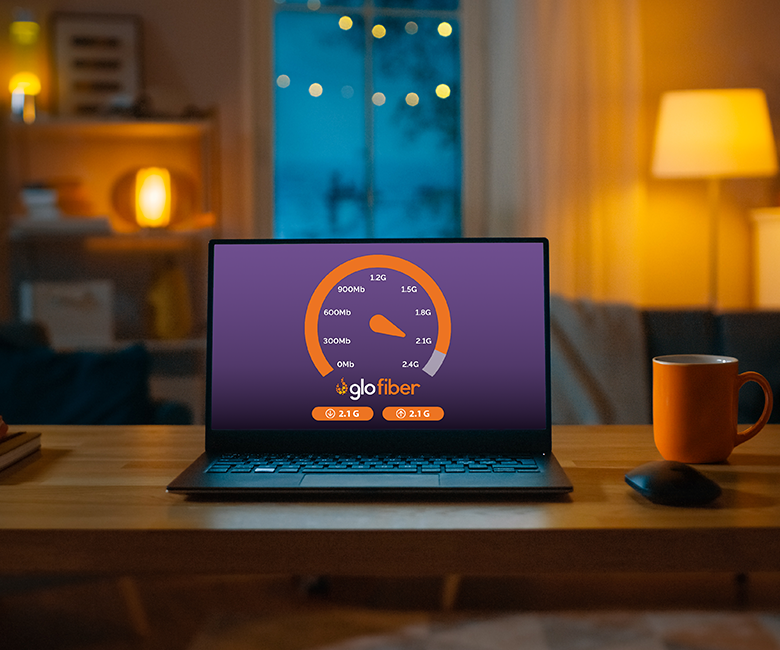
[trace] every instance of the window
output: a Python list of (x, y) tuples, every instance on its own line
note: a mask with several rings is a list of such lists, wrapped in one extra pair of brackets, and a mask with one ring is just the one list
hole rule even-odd
[(460, 236), (461, 232), (461, 174), (459, 0), (277, 0), (274, 26), (275, 214), (274, 233), (276, 237), (413, 237)]

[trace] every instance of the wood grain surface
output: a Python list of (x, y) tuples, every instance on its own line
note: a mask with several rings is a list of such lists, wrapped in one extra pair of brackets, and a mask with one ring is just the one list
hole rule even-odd
[(722, 485), (723, 497), (706, 508), (681, 508), (653, 505), (625, 485), (624, 473), (642, 463), (661, 458), (653, 445), (651, 426), (561, 426), (553, 430), (554, 451), (575, 486), (572, 494), (562, 497), (471, 501), (363, 500), (300, 501), (192, 500), (165, 492), (165, 486), (203, 450), (202, 427), (151, 426), (129, 427), (26, 427), (43, 431), (41, 454), (0, 473), (0, 574), (83, 573), (114, 575), (178, 573), (427, 576), (454, 574), (496, 576), (551, 572), (612, 571), (780, 571), (780, 425), (773, 425), (736, 450), (727, 463), (698, 467)]

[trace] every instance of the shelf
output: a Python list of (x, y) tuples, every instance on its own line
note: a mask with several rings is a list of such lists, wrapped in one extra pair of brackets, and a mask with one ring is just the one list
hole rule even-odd
[(103, 217), (72, 217), (57, 219), (43, 219), (37, 220), (24, 217), (13, 217), (8, 236), (13, 240), (19, 240), (45, 238), (76, 237), (85, 237), (99, 235), (110, 235), (112, 230), (108, 219)]
[[(32, 125), (0, 119), (5, 131), (6, 157), (2, 171), (8, 188), (4, 220), (9, 226), (3, 233), (11, 242), (7, 274), (7, 304), (0, 305), (7, 318), (18, 317), (21, 285), (25, 283), (110, 281), (113, 291), (113, 334), (121, 340), (144, 340), (152, 331), (154, 309), (147, 294), (163, 272), (173, 264), (182, 271), (192, 309), (193, 336), (205, 330), (207, 242), (219, 229), (219, 173), (216, 116), (193, 119), (166, 119), (140, 120), (117, 118), (94, 119), (41, 116)], [(114, 197), (118, 183), (137, 169), (150, 166), (167, 168), (192, 190), (182, 203), (192, 218), (177, 222), (164, 231), (138, 230), (119, 216)], [(58, 190), (62, 218), (47, 221), (11, 216), (23, 212), (22, 189), (32, 184), (47, 185)], [(170, 350), (169, 342), (159, 344)]]
[(67, 217), (57, 220), (17, 220), (9, 229), (9, 238), (14, 241), (31, 243), (53, 240), (83, 241), (87, 250), (93, 252), (171, 252), (187, 250), (193, 243), (201, 242), (205, 245), (212, 236), (212, 229), (172, 231), (143, 231), (135, 233), (116, 233), (112, 231), (109, 221), (105, 218), (77, 218)]
[(142, 137), (167, 138), (199, 137), (211, 130), (212, 124), (208, 119), (178, 120), (131, 120), (117, 119), (93, 120), (73, 118), (42, 118), (29, 125), (19, 122), (10, 122), (10, 129), (13, 134), (22, 133), (48, 138), (55, 137), (65, 137), (69, 138), (94, 136), (99, 137), (134, 138)]
[(87, 250), (98, 253), (137, 252), (171, 252), (187, 250), (195, 243), (199, 241), (206, 245), (211, 234), (211, 230), (205, 231), (150, 233), (126, 234), (118, 234), (107, 236), (90, 236), (86, 242)]

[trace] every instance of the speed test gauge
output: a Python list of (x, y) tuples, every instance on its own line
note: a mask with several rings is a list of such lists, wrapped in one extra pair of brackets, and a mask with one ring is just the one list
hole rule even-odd
[(402, 258), (388, 255), (367, 255), (349, 260), (329, 272), (318, 285), (308, 304), (305, 320), (305, 341), (312, 361), (322, 376), (329, 375), (337, 367), (351, 369), (371, 356), (387, 355), (387, 373), (400, 369), (419, 369), (432, 378), (445, 360), (449, 348), (452, 329), (450, 311), (445, 297), (434, 279), (418, 266)]

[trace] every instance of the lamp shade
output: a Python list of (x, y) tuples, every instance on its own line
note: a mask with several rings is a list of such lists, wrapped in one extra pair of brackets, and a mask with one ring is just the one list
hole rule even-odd
[(118, 232), (134, 232), (141, 228), (149, 228), (162, 229), (166, 228), (183, 229), (192, 224), (194, 218), (198, 213), (196, 202), (196, 186), (190, 175), (171, 169), (155, 166), (132, 169), (120, 176), (113, 187), (112, 200), (118, 218), (111, 223)]
[(25, 95), (38, 95), (41, 91), (41, 82), (37, 75), (31, 72), (19, 72), (12, 77), (9, 83), (9, 92), (14, 93), (21, 93)]
[(714, 178), (768, 176), (776, 174), (778, 170), (777, 154), (765, 94), (760, 89), (718, 89), (667, 92), (662, 96), (656, 133), (652, 171), (655, 176), (674, 178)]
[(165, 227), (169, 225), (171, 216), (171, 173), (165, 168), (151, 167), (139, 169), (136, 173), (135, 191), (136, 199), (135, 213), (138, 225), (142, 227)]

